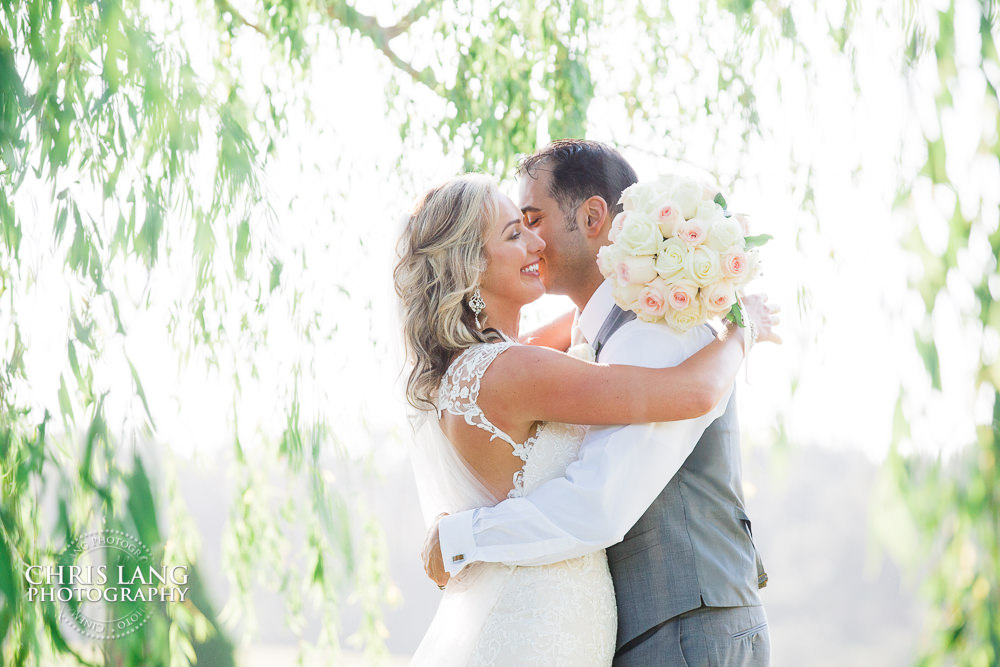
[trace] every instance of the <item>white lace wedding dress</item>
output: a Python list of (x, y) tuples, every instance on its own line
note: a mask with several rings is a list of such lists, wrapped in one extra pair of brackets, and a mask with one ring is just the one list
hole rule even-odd
[[(413, 665), (470, 665), (481, 666), (548, 665), (610, 665), (614, 653), (617, 619), (614, 592), (604, 550), (545, 566), (513, 567), (497, 563), (472, 563), (448, 584), (441, 605), (414, 658)], [(435, 418), (447, 410), (491, 434), (491, 440), (503, 440), (524, 463), (515, 475), (509, 497), (525, 495), (544, 482), (563, 475), (568, 464), (575, 460), (586, 430), (584, 426), (543, 422), (529, 440), (520, 444), (490, 422), (477, 403), (481, 378), (493, 359), (516, 343), (502, 342), (472, 346), (454, 361), (442, 379), (438, 399), (438, 414), (432, 415), (431, 433), (413, 461), (426, 517), (431, 517), (442, 511), (455, 512), (496, 503), (442, 433)]]

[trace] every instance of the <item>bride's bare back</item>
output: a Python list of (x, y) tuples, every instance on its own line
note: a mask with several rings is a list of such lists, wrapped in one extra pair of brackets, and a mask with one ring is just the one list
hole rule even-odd
[(524, 461), (519, 455), (529, 447), (537, 425), (511, 426), (495, 415), (486, 415), (481, 405), (481, 396), (494, 394), (491, 385), (499, 379), (489, 366), (500, 352), (510, 347), (512, 343), (498, 343), (490, 346), (478, 346), (466, 351), (455, 359), (443, 378), (439, 395), (439, 422), (443, 432), (481, 482), (498, 501), (503, 500), (514, 487), (514, 477), (522, 468)]

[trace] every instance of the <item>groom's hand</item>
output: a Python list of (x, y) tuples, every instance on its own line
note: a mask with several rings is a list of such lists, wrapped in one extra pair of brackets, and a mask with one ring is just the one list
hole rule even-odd
[(780, 307), (767, 304), (768, 295), (749, 295), (744, 297), (744, 302), (749, 318), (758, 326), (758, 342), (771, 342), (779, 344), (783, 341), (774, 329), (780, 322)]
[(441, 518), (448, 513), (442, 513), (436, 517), (428, 531), (422, 552), (422, 557), (426, 574), (432, 580), (440, 587), (445, 587), (450, 577), (444, 567), (438, 527)]

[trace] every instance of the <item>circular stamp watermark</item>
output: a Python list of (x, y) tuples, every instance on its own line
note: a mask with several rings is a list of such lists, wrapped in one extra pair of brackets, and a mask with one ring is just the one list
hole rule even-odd
[(148, 547), (138, 538), (120, 530), (104, 529), (81, 535), (71, 541), (59, 555), (54, 566), (27, 565), (24, 574), (28, 586), (26, 596), (29, 601), (54, 602), (60, 604), (60, 620), (66, 622), (83, 635), (99, 640), (116, 639), (137, 631), (148, 621), (156, 603), (176, 601), (183, 602), (187, 593), (187, 566), (168, 567), (156, 564)]

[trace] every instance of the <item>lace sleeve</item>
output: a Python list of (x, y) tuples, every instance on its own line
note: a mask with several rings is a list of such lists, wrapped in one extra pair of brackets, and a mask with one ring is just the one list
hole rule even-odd
[(529, 443), (517, 443), (507, 434), (492, 423), (484, 414), (478, 404), (478, 398), (482, 376), (496, 357), (517, 343), (506, 341), (498, 343), (489, 343), (476, 345), (463, 352), (450, 366), (442, 379), (438, 397), (438, 417), (445, 411), (464, 418), (467, 424), (480, 428), (491, 434), (491, 439), (500, 438), (512, 446), (514, 454), (525, 460), (529, 449)]

